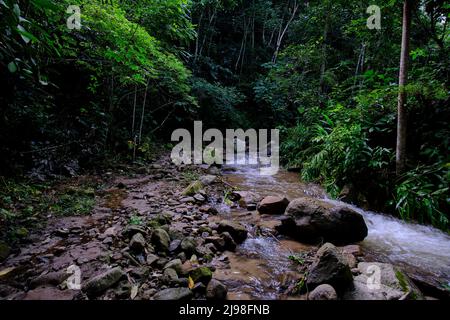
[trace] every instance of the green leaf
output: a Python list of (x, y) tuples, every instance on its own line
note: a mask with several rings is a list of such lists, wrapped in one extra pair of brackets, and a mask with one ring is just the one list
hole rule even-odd
[(8, 69), (11, 73), (15, 73), (17, 70), (17, 64), (16, 66), (15, 62), (10, 62), (8, 65)]
[(22, 27), (24, 26), (18, 25), (17, 28), (18, 33), (20, 34), (24, 42), (27, 44), (32, 40), (34, 41), (38, 41), (38, 39), (33, 35), (27, 31)]
[(54, 11), (56, 11), (58, 8), (58, 6), (54, 4), (51, 0), (32, 0), (33, 5), (34, 5), (39, 8), (48, 9)]

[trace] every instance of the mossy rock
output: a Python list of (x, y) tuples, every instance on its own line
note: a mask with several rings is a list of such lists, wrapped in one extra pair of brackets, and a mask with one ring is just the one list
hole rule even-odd
[(212, 278), (212, 271), (207, 267), (202, 266), (204, 267), (199, 267), (191, 271), (190, 274), (191, 279), (196, 283), (198, 282), (202, 282), (203, 284), (207, 285), (208, 283)]

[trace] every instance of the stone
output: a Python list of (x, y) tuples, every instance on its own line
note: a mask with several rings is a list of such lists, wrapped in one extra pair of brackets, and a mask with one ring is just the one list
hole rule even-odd
[(50, 301), (63, 300), (73, 300), (77, 292), (73, 290), (61, 290), (55, 287), (40, 287), (35, 289), (28, 291), (22, 300), (46, 300)]
[(151, 236), (152, 243), (157, 251), (165, 252), (169, 250), (170, 240), (170, 238), (168, 234), (164, 229), (158, 228), (152, 233), (152, 238)]
[(335, 205), (324, 200), (307, 197), (292, 200), (286, 209), (284, 217), (280, 226), (277, 226), (277, 231), (303, 242), (314, 243), (324, 241), (333, 243), (339, 245), (343, 245), (356, 242), (361, 241), (367, 236), (368, 230), (364, 220), (363, 216), (351, 208), (344, 205)]
[(82, 289), (88, 296), (94, 296), (99, 294), (116, 284), (124, 275), (124, 273), (120, 267), (115, 267), (92, 278), (85, 283)]
[(164, 271), (164, 276), (165, 276), (171, 281), (177, 280), (178, 279), (178, 275), (176, 271), (174, 269), (170, 268), (166, 268)]
[(146, 230), (142, 227), (138, 225), (129, 224), (122, 232), (122, 236), (123, 235), (131, 239), (134, 235), (138, 233), (143, 234), (147, 234)]
[(248, 205), (252, 205), (253, 204), (255, 205), (261, 201), (262, 197), (258, 194), (254, 192), (248, 191), (236, 191), (231, 194), (231, 200), (236, 201), (238, 201), (239, 205), (243, 208), (247, 208)]
[(0, 262), (4, 261), (9, 255), (11, 250), (9, 246), (5, 243), (4, 242), (0, 242)]
[(196, 238), (190, 237), (185, 237), (181, 242), (180, 247), (181, 251), (185, 252), (188, 256), (192, 255), (195, 251), (197, 246), (195, 239)]
[(160, 258), (157, 255), (153, 254), (148, 254), (146, 259), (146, 263), (150, 266), (151, 266)]
[(195, 194), (193, 197), (195, 200), (196, 201), (200, 203), (202, 203), (206, 201), (206, 199), (203, 195), (199, 194)]
[(220, 175), (220, 169), (217, 167), (213, 165), (212, 165), (207, 169), (207, 173), (211, 175), (218, 176), (216, 175)]
[(195, 198), (193, 197), (185, 197), (179, 200), (181, 201), (179, 202), (184, 203), (193, 203), (195, 202)]
[(34, 278), (30, 281), (30, 285), (29, 285), (32, 289), (37, 287), (49, 285), (57, 286), (67, 279), (71, 274), (67, 272), (63, 271), (59, 271), (55, 272), (51, 272), (44, 274), (42, 274)]
[(247, 231), (245, 227), (241, 223), (234, 221), (228, 221), (224, 220), (219, 223), (218, 230), (220, 232), (228, 232), (236, 243), (242, 243), (247, 237)]
[(206, 176), (201, 176), (199, 179), (201, 183), (205, 186), (207, 186), (213, 184), (216, 180), (216, 176), (214, 175), (204, 175)]
[(396, 267), (390, 264), (374, 262), (359, 262), (358, 267), (359, 275), (355, 276), (353, 284), (353, 290), (348, 292), (344, 297), (345, 299), (352, 300), (420, 300), (424, 299), (423, 295), (406, 274)]
[(193, 196), (200, 191), (203, 187), (203, 185), (201, 181), (197, 180), (189, 184), (189, 186), (184, 189), (182, 193), (183, 196)]
[(356, 257), (358, 256), (362, 256), (363, 254), (360, 246), (358, 245), (348, 245), (341, 248), (342, 252), (351, 254)]
[(280, 215), (284, 213), (289, 204), (289, 200), (284, 197), (274, 196), (266, 196), (258, 205), (257, 210), (262, 214), (269, 214)]
[(210, 269), (210, 268), (202, 266), (200, 267), (195, 268), (190, 272), (190, 276), (194, 283), (201, 282), (206, 285), (212, 278), (212, 273)]
[(143, 252), (145, 248), (146, 243), (145, 239), (141, 233), (136, 233), (132, 238), (129, 245), (130, 249), (135, 252)]
[(226, 246), (226, 243), (224, 238), (219, 236), (211, 236), (205, 238), (206, 243), (212, 243), (217, 249), (221, 250), (225, 250)]
[(193, 295), (192, 291), (188, 288), (169, 288), (163, 290), (156, 293), (153, 297), (154, 300), (190, 300), (193, 296)]
[(182, 272), (182, 263), (180, 259), (176, 259), (169, 261), (164, 267), (164, 269), (170, 268), (174, 270), (179, 274)]
[(181, 240), (180, 239), (176, 239), (174, 240), (170, 243), (169, 250), (170, 252), (174, 252), (177, 251), (180, 246), (181, 242)]
[(206, 288), (206, 298), (210, 300), (225, 300), (227, 296), (228, 290), (226, 286), (218, 280), (214, 279), (211, 279)]
[(309, 266), (308, 271), (307, 284), (310, 289), (314, 288), (322, 284), (330, 284), (339, 293), (343, 292), (352, 285), (353, 277), (350, 269), (340, 251), (331, 243), (325, 243), (316, 253), (313, 263)]
[(337, 300), (337, 294), (334, 288), (330, 285), (326, 284), (322, 284), (317, 287), (312, 291), (309, 293), (308, 298), (310, 300)]
[(223, 247), (223, 251), (224, 250), (234, 251), (236, 248), (236, 243), (232, 237), (229, 232), (222, 232), (220, 235), (223, 240), (225, 241), (225, 246)]

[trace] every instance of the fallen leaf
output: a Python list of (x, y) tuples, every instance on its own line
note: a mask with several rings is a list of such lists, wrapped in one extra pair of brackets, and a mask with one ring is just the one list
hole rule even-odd
[(130, 299), (131, 297), (132, 301), (137, 295), (138, 291), (138, 287), (137, 285), (133, 285), (131, 289)]
[(193, 288), (195, 284), (192, 278), (189, 276), (188, 279), (188, 288), (191, 289)]
[(11, 267), (4, 269), (0, 271), (0, 277), (1, 277), (5, 276), (15, 269), (14, 267)]

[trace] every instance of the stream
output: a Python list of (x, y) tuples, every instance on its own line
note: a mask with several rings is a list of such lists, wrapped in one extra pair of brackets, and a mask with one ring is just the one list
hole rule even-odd
[[(407, 223), (387, 215), (363, 210), (354, 206), (330, 199), (324, 191), (316, 185), (301, 183), (296, 173), (281, 170), (274, 176), (260, 176), (258, 168), (248, 166), (224, 167), (224, 176), (226, 181), (240, 190), (255, 192), (262, 196), (273, 195), (286, 196), (289, 200), (306, 195), (323, 199), (332, 203), (349, 206), (358, 211), (364, 218), (368, 227), (368, 237), (360, 244), (366, 261), (375, 261), (391, 263), (400, 267), (413, 278), (435, 287), (441, 287), (450, 284), (450, 236), (432, 227), (411, 223)], [(279, 240), (269, 236), (258, 236), (254, 230), (250, 230), (249, 237), (244, 243), (239, 246), (235, 253), (229, 253), (230, 269), (220, 269), (216, 271), (217, 277), (229, 286), (229, 298), (238, 299), (305, 299), (301, 296), (294, 297), (283, 295), (281, 292), (286, 281), (295, 277), (295, 273), (292, 269), (292, 262), (287, 258), (292, 254), (301, 254), (312, 247), (286, 239)], [(280, 217), (259, 215), (256, 211), (252, 212), (240, 207), (232, 208), (224, 205), (221, 214), (230, 217), (247, 225), (252, 224), (262, 228), (272, 228), (279, 223)]]

